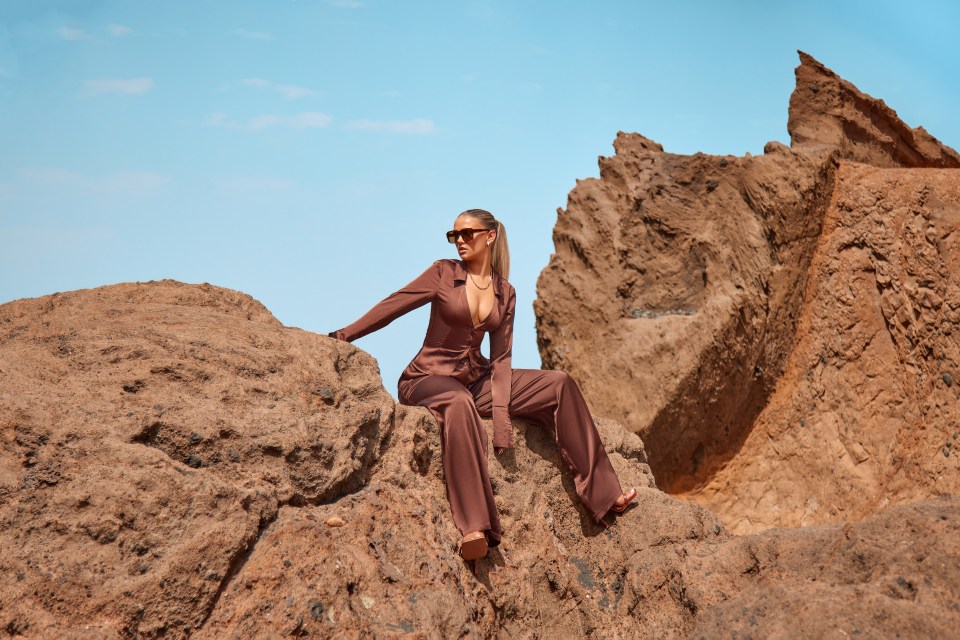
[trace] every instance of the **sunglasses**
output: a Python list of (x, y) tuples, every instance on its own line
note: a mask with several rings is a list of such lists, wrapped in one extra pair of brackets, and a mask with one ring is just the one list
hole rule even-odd
[(491, 229), (463, 229), (461, 230), (453, 230), (446, 232), (446, 237), (449, 243), (456, 243), (458, 236), (462, 237), (465, 242), (472, 242), (476, 234), (492, 231)]

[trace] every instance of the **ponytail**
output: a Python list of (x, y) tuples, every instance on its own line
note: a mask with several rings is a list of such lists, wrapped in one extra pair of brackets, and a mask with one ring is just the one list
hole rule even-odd
[(506, 232), (504, 225), (489, 212), (482, 209), (471, 209), (461, 212), (460, 216), (468, 215), (475, 218), (482, 224), (484, 229), (497, 231), (497, 235), (491, 248), (491, 267), (505, 280), (509, 279), (510, 258)]
[(493, 244), (491, 257), (492, 267), (503, 279), (509, 279), (510, 258), (506, 232), (502, 223), (498, 219), (496, 223), (497, 237)]

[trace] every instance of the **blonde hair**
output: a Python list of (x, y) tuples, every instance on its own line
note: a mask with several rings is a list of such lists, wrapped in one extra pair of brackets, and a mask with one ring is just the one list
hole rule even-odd
[(486, 230), (496, 230), (497, 234), (491, 249), (491, 257), (492, 269), (505, 279), (509, 280), (509, 268), (510, 264), (509, 251), (505, 226), (488, 211), (481, 209), (471, 209), (461, 212), (458, 217), (463, 216), (470, 216), (476, 218)]

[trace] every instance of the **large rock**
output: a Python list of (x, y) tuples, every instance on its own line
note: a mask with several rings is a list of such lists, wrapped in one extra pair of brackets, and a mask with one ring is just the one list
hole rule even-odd
[[(811, 286), (821, 281), (813, 256), (831, 260), (830, 235), (838, 221), (831, 202), (843, 197), (837, 186), (837, 169), (855, 160), (886, 167), (960, 167), (960, 156), (921, 130), (908, 128), (885, 104), (862, 93), (802, 52), (790, 108), (791, 147), (770, 141), (761, 157), (682, 156), (663, 152), (661, 146), (637, 134), (617, 134), (615, 156), (600, 158), (600, 178), (578, 181), (554, 229), (555, 252), (538, 280), (537, 331), (544, 367), (566, 370), (580, 383), (591, 406), (642, 436), (658, 486), (672, 493), (692, 495), (713, 507), (734, 532), (755, 531), (769, 526), (835, 522), (872, 513), (881, 506), (957, 490), (955, 460), (929, 455), (951, 422), (951, 410), (924, 411), (924, 403), (943, 404), (945, 396), (926, 383), (902, 403), (911, 366), (889, 359), (869, 390), (847, 378), (834, 378), (830, 409), (799, 393), (785, 373), (797, 356), (798, 326), (811, 310)], [(883, 185), (844, 201), (859, 225), (852, 244), (880, 242), (888, 259), (916, 263), (899, 269), (880, 267), (890, 278), (883, 286), (898, 291), (938, 290), (926, 303), (938, 307), (927, 316), (950, 336), (958, 320), (946, 304), (958, 275), (955, 255), (957, 196), (951, 185), (960, 174), (940, 169), (903, 177), (915, 189), (937, 195), (927, 199), (897, 195), (884, 202)], [(821, 291), (818, 330), (828, 336), (851, 328), (851, 296), (843, 293), (850, 268)], [(952, 376), (954, 346), (920, 342), (912, 327), (899, 336), (900, 354), (923, 348), (939, 353), (930, 362), (946, 385)], [(925, 207), (918, 224), (937, 239), (899, 243), (900, 223), (889, 219), (892, 207)], [(883, 473), (869, 465), (856, 472), (833, 474), (838, 458), (851, 450), (855, 466), (871, 455), (884, 457)], [(828, 441), (848, 443), (840, 448), (797, 436), (801, 421), (837, 434)], [(915, 467), (905, 482), (886, 483), (905, 460)], [(929, 434), (907, 428), (918, 414), (926, 416)], [(864, 369), (860, 351), (843, 349), (855, 369)], [(777, 419), (768, 411), (775, 390), (781, 407)], [(885, 295), (888, 305), (902, 306), (903, 293)], [(757, 429), (763, 421), (782, 419), (775, 430)], [(922, 308), (918, 298), (899, 314)], [(927, 329), (924, 335), (935, 341), (940, 334)], [(926, 257), (900, 255), (917, 249)], [(857, 256), (847, 251), (839, 261)], [(942, 480), (922, 481), (927, 474)]]
[(859, 519), (886, 506), (927, 496), (960, 493), (960, 383), (960, 298), (960, 172), (879, 168), (847, 163), (839, 170), (833, 197), (810, 269), (810, 282), (789, 364), (737, 455), (694, 494), (697, 500), (717, 511), (737, 531)]
[(682, 502), (654, 488), (641, 439), (610, 420), (596, 418), (606, 447), (623, 484), (640, 486), (640, 499), (609, 531), (595, 524), (579, 503), (550, 431), (517, 421), (518, 448), (489, 462), (507, 537), (473, 572), (456, 556), (457, 535), (445, 496), (438, 427), (428, 409), (395, 405), (380, 383), (375, 360), (353, 345), (281, 325), (257, 302), (232, 290), (167, 281), (117, 285), (0, 305), (0, 499), (0, 570), (7, 579), (0, 589), (0, 626), (8, 635), (38, 638), (491, 637), (679, 638), (724, 635), (863, 634), (944, 635), (958, 625), (960, 501), (951, 498), (910, 504), (856, 525), (770, 531), (758, 536), (733, 537), (706, 508)]
[(673, 155), (640, 135), (619, 133), (614, 144), (617, 155), (600, 159), (600, 178), (579, 181), (554, 229), (556, 252), (539, 278), (535, 308), (539, 343), (545, 367), (565, 370), (579, 382), (590, 405), (624, 423), (644, 438), (659, 486), (673, 492), (696, 485), (736, 452), (773, 388), (791, 346), (809, 264), (831, 190), (835, 168), (833, 153), (798, 153), (780, 145), (762, 157), (748, 158)]
[(381, 385), (374, 361), (362, 351), (341, 348), (313, 334), (283, 326), (260, 304), (245, 294), (206, 285), (194, 286), (166, 281), (146, 284), (125, 284), (13, 302), (0, 306), (0, 462), (0, 540), (3, 576), (14, 576), (0, 592), (3, 614), (54, 637), (61, 628), (99, 630), (106, 634), (157, 636), (198, 628), (208, 616), (232, 572), (282, 505), (330, 502), (364, 486), (393, 428), (394, 402)]

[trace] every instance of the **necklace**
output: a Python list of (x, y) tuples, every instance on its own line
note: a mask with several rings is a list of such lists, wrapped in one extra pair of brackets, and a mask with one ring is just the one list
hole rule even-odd
[(480, 290), (485, 290), (487, 289), (491, 286), (492, 282), (492, 276), (490, 282), (488, 283), (486, 287), (480, 287), (473, 278), (472, 273), (471, 275), (468, 271), (468, 276), (471, 280), (476, 288)]

